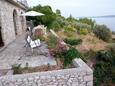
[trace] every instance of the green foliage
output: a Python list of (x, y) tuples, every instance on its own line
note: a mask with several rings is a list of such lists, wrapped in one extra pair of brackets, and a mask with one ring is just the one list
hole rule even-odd
[(88, 30), (85, 28), (83, 28), (79, 30), (79, 33), (83, 35), (87, 35), (88, 34)]
[(101, 51), (97, 52), (96, 57), (96, 65), (94, 67), (95, 69), (94, 70), (95, 84), (94, 82), (95, 86), (100, 86), (101, 83), (105, 83), (103, 84), (108, 85), (108, 83), (112, 81), (114, 84), (115, 78), (115, 62), (114, 64), (115, 60), (114, 55), (115, 52), (114, 51), (110, 49), (111, 50), (105, 51)]
[(64, 51), (63, 57), (64, 55), (64, 66), (66, 67), (70, 64), (71, 64), (73, 59), (78, 58), (82, 57), (81, 56), (81, 54), (74, 48), (70, 48), (70, 49), (65, 52)]
[(115, 44), (114, 44), (109, 47), (109, 51), (111, 51), (112, 56), (115, 57)]
[(54, 29), (52, 30), (58, 31), (64, 27), (66, 25), (64, 17), (58, 16), (56, 16), (56, 20), (52, 22), (49, 26), (49, 28)]
[(69, 22), (76, 22), (78, 20), (76, 19), (73, 17), (72, 17), (71, 13), (70, 15), (66, 20)]
[(69, 31), (69, 33), (72, 32), (76, 31), (77, 30), (73, 27), (69, 25), (70, 26), (65, 26), (64, 29), (64, 31), (68, 33)]
[(91, 25), (92, 30), (93, 29), (95, 22), (94, 20), (86, 18), (81, 18), (80, 17), (79, 22), (84, 23), (90, 25)]
[(70, 39), (66, 38), (65, 40), (64, 38), (65, 43), (72, 45), (77, 45), (82, 43), (82, 39)]
[(98, 61), (111, 62), (113, 61), (111, 61), (112, 59), (111, 53), (110, 53), (106, 51), (100, 51), (102, 52), (98, 52), (96, 58), (97, 62)]
[(115, 35), (115, 31), (112, 31), (112, 34)]
[(60, 52), (56, 53), (55, 57), (56, 56), (58, 58), (63, 59), (64, 62), (63, 63), (64, 68), (65, 68), (69, 67), (72, 63), (72, 60), (76, 58), (82, 58), (82, 55), (78, 52), (79, 51), (72, 47), (67, 50)]
[(61, 11), (58, 9), (56, 9), (56, 13), (57, 15), (61, 15)]
[(62, 29), (66, 24), (66, 21), (64, 17), (60, 16), (58, 16), (57, 15), (56, 20), (60, 25)]
[(89, 32), (93, 31), (91, 29), (91, 25), (85, 24), (86, 23), (76, 22), (74, 25), (74, 26), (79, 33), (81, 29), (87, 29), (88, 33)]
[[(71, 16), (73, 15), (70, 15), (67, 19), (62, 16), (61, 17), (61, 12), (58, 8), (56, 11), (56, 13), (53, 12), (51, 7), (47, 5), (48, 6), (43, 6), (39, 5), (34, 7), (29, 9), (28, 11), (32, 10), (43, 13), (44, 14), (46, 15), (42, 16), (30, 17), (27, 17), (27, 20), (33, 20), (35, 26), (39, 24), (39, 23), (42, 24), (43, 24), (49, 28), (47, 29), (53, 29), (57, 31), (61, 28), (62, 29), (63, 27), (64, 29), (69, 27), (67, 26), (71, 26), (73, 28), (79, 30), (77, 29), (83, 28), (87, 28), (89, 32), (90, 29), (91, 31), (91, 26), (93, 22), (93, 21), (89, 19), (90, 20), (86, 19), (88, 20), (84, 19), (82, 19), (78, 20)], [(71, 29), (74, 31), (76, 30)]]
[(112, 34), (109, 28), (108, 28), (104, 25), (96, 25), (93, 31), (96, 36), (101, 39), (107, 42), (111, 40), (112, 36)]
[(58, 31), (59, 29), (60, 27), (61, 29), (60, 23), (59, 25), (58, 21), (53, 21), (50, 26), (50, 29), (51, 27), (54, 31)]
[(13, 74), (22, 74), (22, 69), (20, 64), (18, 65), (14, 65), (12, 66)]
[(70, 26), (65, 26), (64, 28), (64, 32), (66, 36), (71, 37), (73, 37), (76, 31), (77, 30), (73, 27), (69, 25)]
[(47, 40), (48, 48), (56, 48), (57, 43), (57, 39), (54, 35), (50, 34), (50, 36), (49, 34), (47, 38), (49, 38)]
[(53, 12), (51, 7), (47, 5), (48, 6), (43, 6), (39, 5), (37, 6), (36, 6), (32, 8), (29, 9), (29, 11), (32, 10), (43, 13), (44, 14), (46, 15), (42, 16), (30, 17), (27, 17), (27, 20), (33, 20), (34, 21), (34, 25), (38, 25), (40, 21), (40, 23), (46, 25), (48, 28), (49, 26), (56, 18), (56, 14)]

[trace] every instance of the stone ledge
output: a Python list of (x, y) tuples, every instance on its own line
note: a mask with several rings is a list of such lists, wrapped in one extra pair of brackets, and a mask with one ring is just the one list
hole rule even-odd
[[(92, 68), (90, 68), (80, 59), (75, 59), (73, 62), (75, 63), (76, 62), (78, 66), (79, 64), (79, 66), (75, 68), (67, 69), (56, 70), (44, 72), (39, 72), (24, 74), (19, 74), (11, 76), (9, 77), (16, 77), (14, 78), (21, 77), (19, 78), (23, 77), (21, 78), (28, 76), (45, 76), (49, 75), (49, 74), (54, 76), (59, 75), (68, 74), (79, 73), (87, 75), (87, 73), (88, 73), (92, 74), (94, 72), (90, 69)], [(9, 76), (5, 76), (3, 77), (7, 77)], [(75, 64), (74, 64), (75, 66), (77, 65)], [(85, 71), (86, 73), (84, 73)], [(1, 80), (1, 76), (0, 78)]]
[[(72, 86), (74, 84), (75, 86), (79, 86), (81, 85), (86, 86), (91, 85), (89, 86), (93, 86), (93, 71), (80, 59), (75, 59), (73, 62), (75, 66), (78, 66), (75, 68), (68, 69), (56, 70), (44, 72), (28, 73), (28, 74), (12, 75), (11, 75), (0, 77), (0, 83), (4, 84), (5, 83), (11, 83), (15, 84), (11, 86), (14, 86), (19, 83), (19, 82), (23, 84), (23, 86), (25, 86), (25, 83), (28, 86), (30, 82), (33, 82), (33, 84), (40, 82), (38, 83), (41, 84), (43, 86), (45, 84), (54, 86), (63, 85), (67, 86), (69, 83), (69, 86)], [(4, 86), (2, 85), (0, 85), (0, 86)], [(88, 72), (88, 76), (87, 74)], [(7, 86), (6, 84), (5, 86)]]
[(93, 71), (92, 70), (83, 60), (79, 59), (75, 59), (74, 58), (73, 63), (76, 68), (80, 68), (82, 70), (87, 71), (87, 74), (93, 74)]

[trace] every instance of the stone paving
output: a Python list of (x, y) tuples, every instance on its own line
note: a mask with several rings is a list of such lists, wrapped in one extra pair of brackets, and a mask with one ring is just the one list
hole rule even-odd
[(38, 47), (34, 49), (33, 53), (31, 52), (31, 48), (29, 47), (24, 47), (25, 43), (26, 43), (24, 39), (24, 36), (21, 36), (19, 37), (14, 41), (7, 47), (2, 51), (0, 51), (0, 70), (5, 69), (11, 69), (12, 65), (17, 64), (21, 64), (22, 67), (25, 67), (28, 62), (28, 66), (30, 67), (34, 67), (39, 66), (46, 64), (45, 65), (49, 64), (52, 65), (56, 65), (56, 61), (50, 56), (48, 51), (47, 46), (45, 43), (46, 42), (41, 42), (41, 45)]

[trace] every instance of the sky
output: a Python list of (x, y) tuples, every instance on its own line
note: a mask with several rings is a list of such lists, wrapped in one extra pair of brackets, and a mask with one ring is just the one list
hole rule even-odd
[(59, 9), (60, 10), (62, 15), (66, 17), (68, 17), (71, 13), (73, 17), (77, 17), (92, 16), (96, 16), (111, 15), (115, 15), (115, 0), (27, 0), (28, 3), (30, 7), (35, 6), (39, 4), (43, 5), (42, 6), (46, 5), (50, 5), (55, 13), (56, 8), (57, 9)]

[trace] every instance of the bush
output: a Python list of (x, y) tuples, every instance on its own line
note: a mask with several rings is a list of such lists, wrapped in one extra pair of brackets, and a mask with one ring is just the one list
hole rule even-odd
[(96, 25), (93, 31), (96, 36), (101, 39), (107, 42), (111, 40), (112, 36), (112, 34), (109, 28), (108, 28), (104, 25)]
[(114, 44), (109, 47), (109, 51), (110, 51), (113, 57), (115, 57), (115, 44)]
[(22, 69), (20, 64), (18, 65), (14, 65), (12, 66), (13, 74), (22, 74)]
[(68, 44), (73, 45), (77, 45), (82, 43), (82, 39), (66, 39), (68, 38), (64, 39), (64, 41)]
[(94, 78), (95, 82), (95, 86), (100, 86), (101, 83), (105, 84), (103, 85), (105, 86), (105, 85), (109, 86), (108, 83), (112, 81), (114, 84), (115, 82), (114, 83), (115, 79), (115, 62), (114, 64), (115, 60), (114, 56), (113, 51), (109, 50), (107, 51), (100, 51), (96, 53), (96, 65), (94, 67), (94, 74), (95, 80)]
[(66, 36), (71, 37), (73, 37), (76, 31), (76, 29), (70, 25), (69, 26), (65, 26), (64, 28), (64, 32)]
[(79, 32), (79, 33), (84, 35), (88, 34), (88, 30), (85, 28), (81, 28)]
[(74, 48), (70, 48), (70, 49), (65, 52), (64, 51), (63, 57), (64, 55), (64, 67), (66, 67), (70, 64), (71, 64), (73, 59), (77, 58), (81, 58), (82, 57), (80, 53)]
[(112, 34), (115, 35), (115, 31), (112, 31)]
[(79, 50), (75, 50), (77, 49), (71, 47), (69, 50), (65, 50), (61, 52), (57, 52), (55, 56), (55, 57), (59, 58), (63, 60), (63, 64), (64, 68), (65, 68), (69, 67), (72, 63), (72, 60), (76, 58), (82, 58), (82, 55), (77, 51)]
[(85, 24), (86, 23), (76, 22), (76, 24), (75, 28), (78, 30), (80, 30), (80, 28), (87, 28), (88, 32), (92, 31), (91, 30), (91, 25)]
[(65, 26), (66, 20), (65, 22), (65, 18), (59, 15), (55, 17), (57, 18), (50, 24), (50, 28), (56, 31), (58, 31)]
[(48, 34), (47, 40), (48, 48), (56, 48), (57, 43), (57, 39), (54, 35), (50, 34), (49, 36)]
[(54, 30), (54, 31), (58, 31), (61, 27), (59, 23), (57, 21), (53, 21), (50, 26), (50, 28)]
[(80, 17), (79, 22), (84, 23), (90, 25), (92, 29), (93, 29), (95, 22), (94, 20), (86, 18), (81, 18)]
[(96, 57), (97, 62), (98, 61), (111, 62), (112, 62), (112, 56), (110, 52), (104, 51), (99, 51), (101, 52), (97, 52)]
[(70, 26), (65, 26), (64, 29), (64, 31), (68, 33), (69, 32), (75, 32), (77, 30), (75, 28), (69, 25)]

